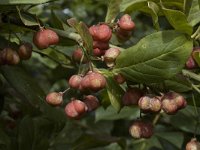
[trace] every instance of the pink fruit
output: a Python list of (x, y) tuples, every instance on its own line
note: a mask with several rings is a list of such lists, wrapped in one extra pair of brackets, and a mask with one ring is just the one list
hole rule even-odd
[(198, 142), (196, 138), (192, 138), (191, 141), (189, 141), (186, 145), (186, 150), (200, 150), (200, 143)]
[(26, 42), (26, 43), (21, 44), (18, 50), (19, 57), (24, 60), (27, 60), (31, 57), (32, 53), (32, 45), (30, 43)]
[(116, 80), (118, 84), (123, 84), (126, 80), (123, 75), (119, 73), (120, 74), (114, 75), (114, 79)]
[(107, 42), (97, 41), (93, 41), (93, 48), (98, 48), (102, 50), (105, 50), (109, 48), (109, 43)]
[(85, 96), (85, 97), (83, 101), (86, 105), (88, 109), (89, 112), (94, 110), (99, 107), (99, 102), (97, 98), (98, 97), (96, 97), (92, 95), (89, 95)]
[(150, 138), (153, 134), (153, 128), (152, 124), (143, 122), (144, 121), (136, 121), (130, 126), (129, 131), (130, 135), (135, 138), (139, 139), (140, 138)]
[(123, 105), (129, 106), (130, 105), (137, 105), (139, 100), (143, 95), (142, 89), (141, 91), (139, 88), (129, 88), (125, 93), (123, 96), (122, 101)]
[(42, 29), (44, 28), (41, 29), (35, 33), (33, 38), (33, 42), (36, 46), (39, 49), (43, 49), (47, 48), (51, 45), (55, 45), (58, 44), (59, 40), (59, 37), (56, 32), (53, 31), (49, 29)]
[(104, 55), (104, 59), (106, 63), (110, 62), (114, 62), (116, 58), (117, 58), (120, 53), (120, 50), (117, 48), (110, 48), (107, 50), (106, 51)]
[[(72, 53), (72, 57), (74, 60), (75, 61), (79, 63), (80, 63), (81, 59), (82, 61), (82, 63), (86, 63), (87, 61), (87, 60), (82, 51), (79, 47), (78, 49), (74, 50), (73, 55)], [(84, 58), (82, 58), (82, 57), (83, 57)]]
[(59, 92), (53, 92), (49, 93), (46, 97), (46, 102), (49, 104), (53, 106), (58, 106), (62, 104), (63, 100), (63, 94)]
[(79, 89), (81, 81), (82, 81), (83, 77), (79, 75), (74, 75), (70, 77), (69, 81), (69, 85), (70, 87), (75, 89)]
[(66, 115), (70, 118), (77, 119), (78, 119), (84, 115), (86, 113), (87, 109), (87, 107), (85, 103), (79, 100), (75, 99), (76, 100), (73, 100), (66, 105), (65, 110)]
[(129, 31), (133, 30), (135, 28), (135, 24), (132, 20), (130, 15), (126, 14), (124, 15), (119, 19), (118, 24), (121, 29)]
[(101, 25), (91, 26), (89, 29), (89, 31), (92, 36), (94, 40), (98, 41), (107, 42), (111, 39), (112, 33), (112, 31), (108, 25), (103, 24)]

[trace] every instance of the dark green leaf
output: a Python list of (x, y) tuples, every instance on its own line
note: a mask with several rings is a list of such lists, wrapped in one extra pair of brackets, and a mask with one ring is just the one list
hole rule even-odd
[(107, 79), (107, 85), (106, 87), (109, 99), (112, 106), (118, 111), (120, 111), (122, 102), (122, 97), (124, 92), (122, 88), (120, 87), (112, 77), (108, 76)]
[(110, 0), (108, 6), (107, 14), (106, 15), (105, 22), (109, 23), (113, 23), (120, 10), (120, 7), (119, 9), (122, 0), (116, 0), (118, 1), (114, 0)]
[(191, 8), (189, 12), (188, 18), (187, 19), (191, 26), (193, 26), (197, 25), (200, 21), (200, 16), (199, 18), (200, 14), (200, 8), (198, 4), (198, 0), (193, 0)]
[(51, 21), (52, 27), (63, 30), (64, 29), (63, 26), (64, 23), (57, 17), (53, 10), (51, 12)]
[(39, 24), (36, 20), (36, 16), (33, 15), (26, 12), (21, 12), (18, 6), (17, 8), (18, 14), (20, 17), (20, 18), (24, 24), (24, 25), (28, 26), (32, 26), (39, 25)]
[(192, 27), (188, 22), (185, 14), (180, 11), (176, 10), (168, 9), (163, 7), (162, 10), (170, 24), (178, 31), (179, 31), (189, 34), (187, 35), (191, 35), (193, 31), (193, 28)]
[(184, 34), (179, 33), (175, 31), (161, 31), (163, 32), (158, 32), (147, 36), (138, 42), (136, 45), (124, 50), (118, 57), (116, 60), (116, 65), (113, 71), (119, 73), (121, 73), (128, 79), (135, 82), (148, 83), (160, 82), (160, 81), (171, 78), (179, 72), (184, 67), (185, 63), (191, 52), (192, 48), (192, 42), (186, 38)]
[(199, 67), (200, 65), (200, 51), (194, 51), (193, 53), (193, 57), (195, 60), (195, 61), (198, 65)]
[[(52, 1), (52, 0), (39, 0), (34, 1), (28, 0), (1, 0), (0, 3), (0, 5), (9, 5), (24, 4), (37, 4), (46, 3)], [(57, 0), (53, 0), (54, 1), (55, 1)]]
[(187, 17), (188, 15), (192, 5), (193, 0), (184, 0), (184, 12), (186, 15)]
[(131, 12), (139, 9), (145, 5), (146, 5), (147, 1), (148, 0), (133, 0), (135, 1), (131, 0), (123, 0), (120, 6), (120, 11), (122, 12), (126, 11)]
[(123, 107), (119, 113), (111, 106), (106, 109), (102, 108), (102, 107), (96, 110), (95, 117), (95, 121), (106, 120), (111, 120), (126, 119), (124, 118), (128, 119), (133, 120), (131, 119), (136, 119), (139, 115), (140, 112), (138, 107)]

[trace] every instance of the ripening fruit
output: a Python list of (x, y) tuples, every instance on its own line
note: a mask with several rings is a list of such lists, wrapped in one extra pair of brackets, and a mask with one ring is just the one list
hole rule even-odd
[(83, 101), (86, 105), (88, 109), (89, 112), (94, 110), (99, 107), (99, 101), (98, 101), (97, 97), (96, 97), (92, 95), (88, 95), (86, 96), (85, 96)]
[(158, 97), (144, 96), (139, 99), (138, 104), (141, 110), (145, 113), (151, 112), (155, 112), (155, 113), (160, 111), (161, 109), (161, 102), (159, 98)]
[(94, 48), (93, 51), (93, 55), (96, 56), (102, 56), (103, 53), (101, 49), (97, 48)]
[(4, 48), (1, 54), (3, 55), (1, 57), (3, 64), (15, 65), (19, 63), (20, 61), (19, 54), (18, 56), (17, 52), (10, 48)]
[(54, 45), (58, 44), (59, 40), (59, 35), (58, 37), (57, 33), (52, 30), (48, 29), (43, 29), (43, 28), (41, 29), (35, 33), (33, 38), (33, 42), (39, 50), (40, 49), (44, 49), (49, 47), (50, 45)]
[(134, 138), (138, 138), (136, 139), (143, 138), (150, 138), (153, 134), (153, 128), (152, 124), (143, 122), (144, 121), (138, 121), (140, 120), (136, 121), (130, 126), (129, 131), (130, 135)]
[(125, 93), (123, 96), (122, 101), (123, 105), (129, 106), (130, 105), (137, 105), (139, 100), (143, 95), (143, 91), (138, 88), (134, 87), (135, 88), (129, 88)]
[(175, 114), (178, 110), (183, 108), (186, 107), (187, 103), (187, 102), (183, 96), (175, 92), (171, 92), (173, 91), (166, 93), (162, 98), (162, 109), (168, 114)]
[(196, 138), (192, 138), (191, 141), (186, 144), (186, 150), (200, 150), (200, 144), (197, 140)]
[(131, 16), (127, 14), (123, 15), (119, 20), (118, 23), (119, 27), (123, 30), (130, 31), (134, 29), (135, 28), (135, 24), (132, 20)]
[(187, 61), (185, 65), (187, 69), (192, 69), (197, 68), (198, 65), (197, 64), (192, 56), (190, 56)]
[(69, 85), (70, 87), (75, 89), (79, 89), (81, 81), (82, 81), (83, 77), (80, 75), (74, 75), (70, 77), (69, 81)]
[(109, 48), (109, 43), (107, 42), (97, 41), (93, 41), (93, 48), (98, 48), (102, 50), (105, 50)]
[(13, 58), (11, 62), (7, 64), (16, 65), (20, 62), (20, 58), (16, 51), (13, 51)]
[(114, 75), (115, 82), (116, 80), (118, 84), (123, 84), (126, 80), (123, 75), (119, 73), (120, 74)]
[(46, 102), (51, 105), (54, 106), (58, 106), (62, 104), (63, 100), (63, 94), (60, 92), (53, 92), (49, 93), (46, 97)]
[[(73, 60), (79, 63), (80, 63), (81, 59), (82, 61), (82, 63), (86, 63), (87, 61), (87, 60), (82, 51), (79, 47), (78, 49), (74, 50), (72, 56)], [(83, 58), (82, 59), (82, 57), (83, 57)]]
[(66, 115), (70, 118), (77, 119), (78, 119), (83, 115), (85, 114), (88, 108), (87, 107), (85, 103), (79, 100), (75, 99), (73, 100), (66, 105), (65, 110)]
[(104, 76), (97, 72), (92, 72), (90, 73), (89, 73), (84, 76), (82, 81), (81, 82), (81, 89), (84, 90), (89, 90), (95, 92), (96, 92), (102, 89), (106, 86), (106, 80)]
[(102, 24), (100, 25), (95, 25), (90, 27), (89, 30), (89, 31), (92, 36), (94, 40), (98, 41), (107, 42), (111, 39), (112, 35), (112, 31), (108, 25)]
[(32, 53), (32, 45), (30, 43), (26, 42), (26, 43), (21, 44), (18, 50), (19, 57), (23, 60), (27, 60), (31, 57)]
[(115, 60), (118, 56), (120, 54), (120, 50), (117, 48), (110, 48), (107, 50), (106, 51), (104, 55), (104, 60), (106, 63), (108, 67), (113, 67), (114, 64), (113, 64)]

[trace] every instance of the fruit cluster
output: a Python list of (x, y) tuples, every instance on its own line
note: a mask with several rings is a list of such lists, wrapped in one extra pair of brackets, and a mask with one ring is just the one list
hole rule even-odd
[(1, 51), (0, 52), (0, 65), (7, 65), (5, 64), (12, 65), (16, 65), (20, 62), (20, 58), (22, 60), (27, 60), (31, 57), (32, 53), (32, 45), (30, 43), (26, 42), (24, 43), (22, 43), (19, 47), (17, 51), (14, 50), (10, 47), (5, 48)]
[[(155, 96), (146, 94), (140, 89), (135, 87), (133, 88), (129, 88), (125, 93), (122, 99), (122, 101), (125, 106), (134, 105), (138, 105), (142, 113), (158, 113), (162, 110), (167, 114), (171, 115), (176, 113), (179, 110), (187, 106), (187, 102), (183, 96), (175, 92), (173, 92), (171, 91), (161, 96)], [(150, 137), (148, 136), (153, 134), (142, 135), (144, 134), (139, 130), (143, 130), (141, 128), (146, 125), (145, 123), (140, 120), (138, 124), (138, 121), (134, 122), (130, 127), (130, 133), (133, 137), (138, 138), (140, 137), (145, 138)], [(149, 125), (146, 126), (147, 130), (153, 129), (153, 126), (149, 127)], [(149, 133), (153, 133), (151, 132), (146, 132)]]

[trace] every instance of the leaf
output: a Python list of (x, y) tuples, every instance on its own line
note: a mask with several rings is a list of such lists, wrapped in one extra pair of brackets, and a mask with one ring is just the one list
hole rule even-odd
[(138, 10), (146, 13), (151, 15), (152, 17), (154, 26), (158, 29), (159, 29), (158, 18), (159, 6), (155, 3), (150, 1), (144, 0), (138, 0), (132, 1), (128, 0), (124, 0), (121, 4), (120, 7), (120, 11), (122, 12), (126, 11), (124, 12), (130, 13), (134, 11), (137, 11)]
[(192, 55), (195, 61), (198, 65), (200, 68), (200, 51), (193, 51)]
[(180, 31), (184, 33), (188, 33), (186, 34), (191, 35), (193, 31), (193, 28), (192, 27), (188, 22), (185, 14), (180, 11), (176, 10), (169, 9), (162, 7), (163, 12), (165, 15), (170, 24), (178, 31)]
[[(196, 122), (197, 124), (197, 119), (199, 116), (195, 113), (195, 109), (194, 106), (187, 106), (186, 108), (180, 111), (175, 115), (167, 116), (171, 119), (169, 120), (171, 125), (186, 132), (193, 133), (195, 133), (199, 135), (200, 135), (200, 130), (198, 130), (195, 132), (196, 124), (197, 126)], [(198, 112), (200, 112), (200, 108), (198, 106), (197, 108)]]
[(40, 102), (44, 100), (45, 95), (42, 89), (38, 86), (37, 81), (36, 81), (29, 76), (28, 76), (26, 71), (21, 69), (20, 67), (16, 66), (1, 66), (0, 71), (1, 69), (1, 72), (5, 78), (17, 92), (21, 94), (25, 99), (26, 100), (30, 102), (30, 104), (31, 104), (36, 107), (39, 107)]
[(184, 0), (184, 12), (186, 15), (187, 17), (188, 15), (192, 5), (193, 0)]
[(96, 122), (102, 120), (114, 120), (125, 119), (125, 118), (130, 120), (135, 119), (139, 116), (140, 111), (138, 107), (123, 107), (119, 113), (111, 106), (106, 109), (105, 109), (101, 107), (100, 108), (96, 110), (95, 115), (95, 120)]
[(179, 72), (184, 67), (185, 63), (191, 52), (192, 48), (192, 41), (188, 40), (185, 35), (172, 30), (170, 31), (163, 31), (151, 34), (139, 41), (136, 45), (124, 50), (116, 59), (116, 65), (113, 71), (117, 73), (122, 73), (127, 79), (135, 82), (146, 83), (154, 83), (163, 81), (163, 80), (171, 78)]
[(118, 111), (120, 111), (122, 103), (122, 97), (124, 92), (122, 88), (118, 85), (120, 84), (117, 84), (113, 78), (109, 76), (110, 77), (105, 78), (107, 79), (107, 83), (106, 87), (109, 99), (112, 106)]
[(186, 92), (192, 90), (192, 89), (191, 85), (185, 77), (179, 74), (175, 76), (171, 79), (167, 80), (165, 80), (165, 85), (168, 89), (178, 92)]
[(83, 42), (83, 45), (90, 54), (93, 50), (93, 40), (91, 35), (90, 35), (88, 27), (84, 24), (86, 23), (80, 22), (78, 23), (76, 19), (72, 18), (67, 20), (68, 24), (74, 28), (78, 33), (81, 37)]
[(116, 0), (118, 1), (114, 0), (110, 0), (108, 6), (107, 12), (105, 20), (106, 23), (113, 23), (120, 10), (120, 8), (119, 7), (122, 0)]
[(198, 0), (193, 0), (191, 8), (189, 12), (188, 18), (187, 19), (190, 25), (194, 27), (196, 25), (200, 22), (200, 16), (199, 18), (200, 14), (200, 8), (198, 4)]
[(64, 29), (63, 26), (64, 23), (57, 17), (53, 10), (51, 10), (51, 21), (52, 27), (63, 30)]
[[(53, 0), (38, 0), (34, 1), (26, 0), (0, 0), (0, 5), (9, 5), (24, 4), (37, 4), (46, 3), (51, 1)], [(54, 0), (52, 1), (56, 1), (58, 0)]]
[(93, 148), (100, 147), (108, 145), (112, 143), (116, 143), (116, 142), (120, 144), (121, 146), (122, 144), (120, 143), (125, 143), (125, 142), (122, 138), (114, 137), (110, 137), (112, 136), (105, 134), (107, 135), (99, 135), (85, 134), (81, 136), (78, 140), (74, 142), (72, 149), (73, 150), (87, 150)]

